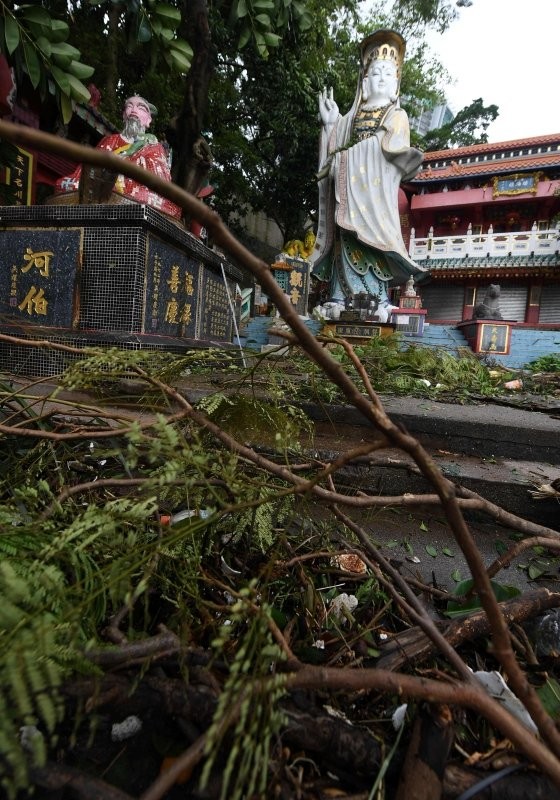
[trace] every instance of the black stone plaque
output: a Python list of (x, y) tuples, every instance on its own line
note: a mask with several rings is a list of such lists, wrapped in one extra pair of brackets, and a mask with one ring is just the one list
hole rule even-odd
[(337, 323), (335, 326), (335, 335), (344, 338), (352, 337), (369, 338), (375, 338), (380, 336), (381, 332), (381, 327), (376, 325), (356, 324), (345, 324)]
[[(203, 340), (217, 340), (231, 342), (233, 334), (233, 320), (226, 287), (223, 280), (207, 269), (203, 269), (200, 298), (200, 316), (198, 337)], [(228, 282), (230, 296), (233, 296), (233, 284)]]
[[(285, 253), (280, 255), (281, 260), (272, 265), (273, 275), (276, 281), (282, 289), (284, 293), (288, 295), (291, 303), (294, 305), (298, 314), (303, 315), (307, 314), (307, 310), (309, 291), (309, 277), (310, 267), (309, 262), (303, 259), (287, 256)], [(280, 264), (287, 265), (288, 268), (279, 266)]]
[(76, 285), (81, 263), (82, 229), (49, 230), (26, 228), (0, 231), (0, 313), (5, 323), (25, 323), (32, 325), (72, 329), (77, 322), (78, 308)]
[(509, 351), (509, 325), (505, 324), (491, 324), (485, 323), (481, 325), (478, 351), (499, 354), (507, 354)]
[(17, 152), (14, 165), (6, 169), (5, 178), (5, 183), (11, 188), (14, 204), (28, 206), (33, 202), (33, 178), (34, 158), (33, 154), (19, 147), (15, 147)]
[(147, 256), (145, 306), (143, 333), (195, 338), (196, 332), (197, 309), (200, 296), (200, 266), (199, 262), (160, 240), (150, 236)]

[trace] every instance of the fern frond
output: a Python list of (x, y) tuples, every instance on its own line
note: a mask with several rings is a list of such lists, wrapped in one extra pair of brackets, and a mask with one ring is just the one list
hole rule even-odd
[(0, 783), (9, 798), (15, 797), (17, 791), (26, 787), (29, 764), (43, 763), (46, 756), (46, 748), (38, 740), (33, 744), (32, 753), (26, 750), (19, 734), (21, 726), (36, 725), (44, 731), (47, 737), (53, 735), (63, 715), (63, 705), (58, 690), (64, 676), (68, 671), (68, 661), (60, 660), (60, 645), (69, 645), (69, 629), (65, 626), (57, 626), (51, 611), (43, 607), (35, 594), (35, 587), (28, 579), (29, 575), (37, 573), (37, 569), (28, 571), (27, 578), (8, 559), (0, 563)]
[(271, 609), (266, 603), (256, 609), (257, 594), (256, 583), (252, 582), (249, 586), (239, 592), (240, 598), (232, 605), (229, 624), (222, 627), (213, 645), (220, 652), (234, 634), (238, 637), (238, 647), (207, 736), (206, 752), (207, 756), (201, 780), (203, 787), (208, 780), (225, 734), (221, 722), (233, 711), (238, 711), (233, 730), (233, 744), (228, 752), (222, 778), (220, 800), (242, 800), (258, 792), (262, 795), (266, 791), (268, 759), (271, 742), (286, 721), (278, 705), (285, 692), (285, 676), (277, 675), (266, 683), (267, 692), (259, 692), (258, 697), (252, 695), (252, 687), (263, 678), (269, 678), (275, 664), (286, 657), (279, 646), (273, 641), (267, 619)]

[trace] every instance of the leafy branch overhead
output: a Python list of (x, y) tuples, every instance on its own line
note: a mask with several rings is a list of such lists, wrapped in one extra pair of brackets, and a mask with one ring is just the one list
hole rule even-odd
[[(192, 49), (188, 42), (176, 34), (181, 22), (181, 13), (178, 8), (168, 3), (161, 3), (149, 0), (145, 3), (134, 0), (118, 0), (116, 5), (121, 17), (121, 24), (125, 26), (128, 34), (127, 43), (128, 49), (132, 51), (136, 46), (150, 44), (151, 50), (161, 56), (169, 69), (177, 73), (186, 73), (190, 69), (193, 53)], [(108, 0), (88, 0), (91, 6), (107, 6), (111, 4)]]
[(64, 118), (67, 122), (72, 112), (72, 100), (83, 103), (89, 100), (90, 94), (83, 82), (92, 76), (94, 68), (81, 62), (81, 52), (67, 41), (70, 33), (68, 22), (55, 18), (42, 6), (23, 5), (12, 9), (1, 1), (0, 34), (0, 45), (11, 59), (15, 69), (17, 83), (21, 84), (25, 74), (34, 89), (38, 89), (43, 100), (47, 93), (58, 94)]
[(281, 38), (278, 32), (284, 32), (293, 21), (301, 33), (312, 27), (313, 18), (306, 4), (300, 0), (233, 0), (230, 16), (230, 22), (240, 28), (238, 43), (240, 51), (253, 39), (260, 56), (265, 58), (269, 55), (269, 47), (275, 48), (280, 44)]
[[(53, 16), (43, 7), (32, 5), (22, 5), (12, 9), (0, 0), (1, 17), (0, 48), (6, 51), (16, 70), (17, 81), (19, 85), (26, 74), (33, 88), (39, 91), (42, 99), (49, 93), (57, 96), (64, 121), (68, 122), (72, 114), (72, 102), (87, 103), (90, 98), (90, 91), (83, 82), (92, 77), (95, 68), (81, 61), (82, 55), (79, 49), (68, 42), (71, 33), (69, 23)], [(178, 9), (170, 4), (149, 2), (145, 5), (129, 0), (118, 4), (120, 24), (128, 27), (128, 48), (151, 43), (152, 52), (159, 53), (170, 70), (185, 74), (190, 68), (192, 57), (192, 48), (185, 40), (177, 36), (177, 29), (182, 18)], [(90, 5), (111, 5), (105, 0), (90, 0)]]
[[(57, 95), (65, 123), (71, 118), (72, 102), (87, 103), (91, 95), (84, 82), (93, 76), (94, 67), (82, 62), (80, 50), (68, 41), (71, 33), (69, 23), (52, 15), (45, 7), (27, 4), (13, 7), (0, 0), (0, 47), (7, 53), (14, 65), (20, 82), (23, 75), (27, 75), (33, 88), (39, 90), (42, 98), (48, 93)], [(187, 40), (178, 35), (178, 29), (184, 21), (179, 7), (165, 2), (130, 0), (110, 1), (106, 0), (89, 0), (90, 7), (101, 6), (117, 14), (119, 27), (126, 33), (126, 48), (130, 53), (139, 47), (148, 47), (152, 64), (163, 64), (171, 73), (186, 74), (190, 70), (193, 57), (193, 49)], [(312, 18), (304, 3), (299, 0), (234, 0), (231, 6), (230, 23), (238, 29), (238, 45), (240, 49), (253, 41), (261, 57), (268, 57), (269, 48), (278, 47), (282, 33), (291, 23), (302, 31), (311, 28)]]

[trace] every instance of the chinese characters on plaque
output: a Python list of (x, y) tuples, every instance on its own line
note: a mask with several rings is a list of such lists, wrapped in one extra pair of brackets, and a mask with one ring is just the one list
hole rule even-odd
[(478, 320), (469, 320), (458, 324), (458, 328), (462, 331), (474, 353), (486, 353), (496, 355), (506, 355), (510, 353), (511, 335), (511, 325), (507, 322), (489, 322)]
[(53, 231), (22, 229), (10, 233), (0, 232), (0, 249), (3, 267), (0, 271), (0, 284), (2, 296), (1, 308), (6, 321), (26, 322), (33, 325), (63, 328), (72, 328), (78, 312), (75, 296), (76, 281), (80, 264), (81, 230)]
[(303, 315), (307, 314), (307, 308), (309, 288), (309, 262), (299, 258), (294, 258), (282, 253), (272, 265), (273, 276), (280, 287), (289, 298), (297, 313)]
[(506, 324), (493, 324), (483, 323), (480, 327), (480, 334), (478, 352), (483, 352), (499, 354), (507, 354), (509, 351), (509, 336), (510, 326)]
[(9, 195), (3, 202), (12, 205), (31, 205), (33, 202), (33, 185), (34, 155), (16, 146), (15, 150), (16, 154), (14, 162), (10, 166), (0, 170), (2, 174), (1, 180), (9, 189)]
[(144, 329), (145, 333), (192, 338), (196, 337), (197, 306), (199, 293), (200, 264), (192, 258), (181, 258), (175, 249), (156, 239), (151, 239), (148, 256)]
[[(199, 327), (199, 338), (203, 340), (210, 340), (217, 339), (221, 341), (231, 341), (233, 332), (233, 323), (226, 288), (222, 279), (206, 270), (204, 270), (201, 286), (201, 303), (204, 310), (201, 315)], [(230, 295), (232, 290), (230, 284)]]

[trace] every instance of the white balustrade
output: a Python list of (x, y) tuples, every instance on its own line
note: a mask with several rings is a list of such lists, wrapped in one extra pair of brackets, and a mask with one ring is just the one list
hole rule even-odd
[(508, 257), (553, 254), (560, 251), (560, 233), (559, 229), (538, 230), (536, 222), (530, 231), (501, 233), (495, 233), (491, 225), (487, 233), (473, 233), (470, 223), (466, 235), (435, 236), (431, 227), (427, 237), (416, 237), (414, 228), (411, 232), (409, 254), (414, 261), (469, 257)]

